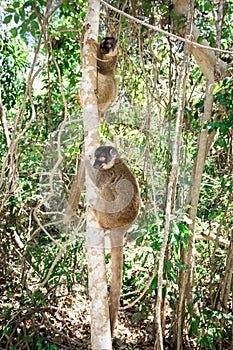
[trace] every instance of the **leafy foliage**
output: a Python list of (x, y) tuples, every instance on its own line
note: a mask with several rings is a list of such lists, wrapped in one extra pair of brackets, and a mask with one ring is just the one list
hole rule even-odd
[[(66, 320), (72, 316), (67, 310), (73, 306), (75, 297), (85, 298), (88, 277), (83, 234), (85, 230), (85, 205), (82, 196), (75, 222), (66, 226), (62, 220), (78, 157), (82, 154), (84, 136), (80, 102), (81, 61), (80, 56), (80, 43), (87, 2), (83, 0), (54, 3), (43, 0), (35, 1), (20, 1), (5, 3), (0, 46), (1, 55), (0, 79), (2, 99), (9, 134), (14, 143), (9, 152), (4, 128), (0, 129), (1, 197), (0, 259), (2, 304), (0, 338), (5, 348), (58, 349), (63, 328), (67, 332), (63, 339), (70, 348), (80, 346), (67, 336), (71, 332), (59, 311), (65, 309)], [(135, 325), (145, 321), (153, 322), (153, 305), (157, 296), (157, 269), (164, 231), (164, 222), (168, 180), (171, 169), (175, 119), (178, 108), (177, 93), (179, 70), (183, 60), (182, 45), (165, 36), (136, 25), (103, 7), (101, 18), (101, 36), (107, 32), (119, 34), (120, 49), (117, 72), (118, 88), (118, 99), (100, 123), (101, 143), (115, 143), (122, 156), (137, 176), (141, 187), (142, 209), (138, 219), (127, 237), (124, 260), (123, 305), (133, 302), (131, 319)], [(214, 241), (197, 240), (195, 248), (195, 284), (192, 291), (194, 297), (185, 314), (188, 339), (193, 349), (212, 349), (229, 348), (232, 341), (232, 279), (227, 307), (223, 307), (220, 296), (222, 279), (226, 271), (228, 247), (231, 241), (233, 221), (232, 217), (233, 157), (232, 147), (233, 103), (233, 85), (231, 77), (227, 76), (214, 88), (214, 106), (212, 119), (203, 126), (215, 139), (205, 165), (197, 216), (196, 231), (199, 238), (203, 232), (217, 237)], [(193, 166), (197, 153), (197, 142), (201, 128), (201, 119), (204, 110), (205, 80), (195, 62), (191, 57), (187, 83), (180, 160), (180, 170), (164, 270), (163, 297), (168, 324), (167, 341), (173, 339), (174, 331), (171, 326), (176, 320), (180, 272), (186, 268), (179, 259), (191, 234), (187, 214)], [(170, 1), (146, 1), (129, 4), (122, 1), (112, 1), (114, 5), (151, 24), (172, 32), (173, 12)], [(194, 20), (202, 35), (214, 47), (216, 40), (215, 16), (216, 3), (199, 0), (195, 2)], [(221, 46), (229, 50), (232, 39), (232, 1), (226, 1)], [(147, 286), (148, 291), (143, 299), (137, 300)], [(222, 57), (227, 63), (231, 57), (225, 53)], [(218, 238), (226, 242), (225, 246), (218, 245)], [(177, 27), (182, 26), (186, 18), (182, 18)]]

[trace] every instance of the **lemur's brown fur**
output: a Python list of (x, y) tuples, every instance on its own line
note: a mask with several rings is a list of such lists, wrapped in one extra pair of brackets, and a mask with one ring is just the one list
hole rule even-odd
[(110, 229), (111, 247), (112, 276), (110, 290), (110, 313), (111, 331), (113, 333), (117, 319), (117, 316), (120, 303), (120, 294), (122, 282), (123, 256), (123, 240), (124, 234), (132, 224), (138, 215), (140, 204), (140, 193), (136, 178), (127, 166), (121, 159), (116, 149), (110, 146), (103, 146), (96, 149), (95, 156), (94, 168), (98, 170), (95, 176), (95, 182), (99, 196), (99, 201), (93, 210), (100, 227), (106, 229)]
[(97, 49), (97, 92), (96, 90), (98, 101), (98, 107), (99, 115), (103, 114), (111, 105), (114, 101), (117, 95), (117, 85), (116, 81), (115, 76), (117, 57), (117, 53), (118, 49), (117, 44), (117, 40), (112, 37), (106, 37), (101, 40), (100, 44), (96, 43)]

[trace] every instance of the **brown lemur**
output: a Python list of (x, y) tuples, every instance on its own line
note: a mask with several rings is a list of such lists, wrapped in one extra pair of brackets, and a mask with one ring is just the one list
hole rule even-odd
[(99, 146), (96, 150), (94, 155), (95, 159), (93, 167), (98, 170), (95, 175), (95, 186), (97, 187), (100, 200), (97, 202), (100, 208), (94, 208), (95, 215), (100, 226), (106, 229), (110, 229), (125, 226), (134, 221), (137, 217), (140, 204), (140, 197), (138, 184), (135, 175), (130, 170), (120, 157), (119, 154), (115, 148), (111, 146)]
[[(89, 44), (94, 46), (96, 54), (97, 66), (97, 74), (96, 89), (95, 91), (98, 102), (98, 113), (101, 117), (107, 109), (111, 106), (115, 99), (117, 95), (117, 85), (115, 77), (117, 60), (118, 48), (117, 40), (113, 37), (105, 37), (101, 39), (100, 44), (93, 39), (89, 40)], [(87, 25), (82, 32), (81, 43), (81, 54), (83, 54), (83, 45), (84, 41), (85, 33), (88, 27)], [(80, 96), (76, 94), (76, 99), (80, 101)]]
[[(99, 116), (103, 115), (105, 111), (109, 108), (114, 101), (116, 97), (117, 93), (117, 85), (115, 77), (118, 50), (117, 39), (110, 37), (105, 37), (101, 39), (100, 44), (93, 40), (90, 44), (95, 45), (97, 57), (97, 85), (96, 94), (98, 101), (98, 112)], [(75, 176), (72, 185), (65, 214), (64, 221), (68, 223), (78, 206), (81, 194), (80, 191), (84, 184), (84, 171), (83, 173), (84, 166), (81, 160), (80, 165), (80, 170)], [(81, 41), (81, 54), (83, 49), (84, 36), (88, 26), (83, 29)], [(77, 94), (79, 102), (81, 97)]]
[(122, 160), (114, 147), (108, 146), (101, 146), (96, 149), (95, 154), (95, 160), (93, 166), (97, 171), (95, 174), (95, 183), (98, 193), (98, 199), (93, 209), (98, 223), (101, 228), (110, 230), (111, 250), (111, 273), (110, 296), (109, 296), (111, 331), (113, 333), (117, 320), (118, 311), (120, 303), (120, 294), (122, 283), (123, 255), (123, 242), (124, 234), (129, 228), (137, 217), (140, 207), (140, 193), (138, 184), (135, 176)]
[(117, 85), (115, 77), (117, 58), (118, 49), (117, 40), (112, 37), (105, 37), (101, 39), (100, 44), (96, 43), (97, 53), (97, 89), (96, 93), (98, 101), (98, 110), (100, 116), (111, 106), (115, 99), (117, 95)]
[(111, 277), (109, 301), (110, 311), (111, 332), (113, 333), (117, 320), (118, 311), (120, 303), (120, 294), (122, 283), (123, 257), (123, 249), (124, 235), (137, 217), (141, 204), (139, 187), (135, 176), (122, 160), (114, 147), (110, 146), (101, 146), (96, 149), (94, 156), (95, 160), (92, 166), (89, 160), (82, 161), (77, 182), (72, 185), (72, 191), (64, 218), (64, 222), (68, 223), (75, 211), (79, 202), (84, 182), (84, 177), (85, 168), (95, 185), (97, 190), (97, 201), (92, 205), (92, 209), (95, 215), (97, 221), (100, 227), (110, 231), (111, 253)]

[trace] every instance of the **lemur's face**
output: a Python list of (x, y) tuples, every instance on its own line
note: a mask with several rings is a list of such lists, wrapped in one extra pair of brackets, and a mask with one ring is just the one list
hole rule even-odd
[(118, 152), (116, 151), (114, 147), (108, 146), (100, 146), (102, 147), (98, 147), (95, 152), (95, 161), (93, 165), (93, 166), (95, 169), (104, 170), (109, 169), (114, 166), (116, 157), (119, 157)]
[(100, 43), (100, 52), (105, 55), (112, 56), (116, 56), (117, 54), (117, 40), (115, 38), (111, 37), (106, 37), (102, 39)]

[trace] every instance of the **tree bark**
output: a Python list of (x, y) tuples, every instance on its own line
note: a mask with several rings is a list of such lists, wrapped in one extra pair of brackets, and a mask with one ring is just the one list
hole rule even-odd
[[(196, 47), (194, 45), (190, 45), (190, 50), (196, 61), (200, 69), (207, 79), (211, 79), (213, 72), (213, 67), (215, 67), (216, 61), (216, 56), (214, 52), (207, 49)], [(173, 0), (173, 5), (175, 15), (178, 19), (181, 15), (185, 15), (187, 18), (189, 4), (189, 0)], [(195, 42), (197, 42), (199, 37), (201, 33), (199, 29), (192, 22), (192, 30), (190, 39)], [(219, 69), (222, 77), (225, 73), (227, 64), (221, 60), (219, 60)], [(184, 33), (185, 27), (182, 27), (179, 32), (182, 36)], [(202, 42), (203, 45), (209, 46), (208, 42), (203, 39)]]
[[(194, 163), (192, 178), (192, 184), (190, 198), (190, 202), (191, 206), (189, 210), (189, 216), (192, 222), (189, 228), (192, 233), (188, 238), (187, 249), (182, 252), (182, 263), (186, 266), (186, 270), (180, 271), (179, 286), (179, 297), (177, 314), (176, 347), (178, 350), (183, 348), (182, 342), (184, 325), (184, 315), (185, 305), (191, 301), (191, 296), (190, 292), (193, 285), (193, 275), (194, 263), (195, 223), (197, 212), (197, 207), (199, 199), (202, 177), (205, 161), (213, 139), (213, 135), (208, 135), (208, 130), (203, 128), (212, 115), (213, 97), (213, 91), (215, 80), (215, 71), (217, 60), (216, 55), (211, 50), (195, 47), (194, 45), (190, 45), (190, 50), (194, 57), (200, 69), (206, 77), (206, 94), (204, 106), (204, 111), (201, 122), (202, 129), (199, 136), (197, 151), (197, 157)], [(174, 12), (175, 16), (188, 15), (189, 0), (173, 0)], [(198, 28), (193, 23), (192, 25), (191, 40), (197, 42), (200, 32)], [(218, 75), (221, 79), (225, 73), (226, 65), (223, 61), (218, 60)], [(207, 46), (209, 46), (207, 41), (203, 39), (202, 43)], [(184, 33), (184, 28), (181, 28), (180, 33), (182, 36)]]
[[(87, 213), (87, 229), (86, 227), (87, 241), (88, 269), (89, 273), (89, 289), (91, 320), (91, 344), (92, 350), (98, 350), (103, 349), (112, 350), (108, 300), (105, 258), (104, 239), (104, 232), (98, 226), (93, 212), (89, 209)], [(83, 69), (82, 92), (82, 99), (85, 139), (85, 156), (89, 161), (93, 159), (94, 152), (99, 143), (99, 129), (98, 110), (96, 94), (97, 80), (96, 46), (92, 44), (93, 40), (98, 41), (98, 35), (100, 3), (98, 0), (89, 0), (86, 21), (86, 31), (84, 35), (84, 40), (82, 53)], [(86, 170), (86, 197), (87, 205), (96, 200), (96, 194), (94, 185)]]
[(1, 94), (1, 85), (0, 87), (0, 118), (2, 126), (4, 133), (5, 138), (7, 146), (8, 146), (9, 149), (10, 145), (10, 139), (9, 132), (8, 128), (7, 121), (5, 113), (4, 108), (2, 101)]
[[(172, 163), (172, 168), (169, 180), (167, 191), (167, 197), (165, 217), (164, 232), (164, 236), (160, 253), (158, 273), (158, 280), (157, 299), (155, 311), (156, 311), (157, 330), (156, 339), (154, 350), (163, 350), (163, 343), (162, 324), (165, 322), (161, 318), (162, 293), (163, 281), (163, 272), (166, 249), (168, 237), (170, 231), (171, 219), (174, 209), (174, 201), (176, 194), (176, 189), (179, 166), (180, 154), (180, 148), (182, 137), (182, 127), (184, 115), (184, 109), (186, 98), (186, 85), (187, 75), (189, 60), (189, 45), (185, 43), (184, 48), (184, 57), (182, 65), (180, 71), (179, 75), (177, 91), (178, 100), (179, 102), (175, 128), (175, 132), (173, 144)], [(190, 31), (191, 25), (191, 20), (192, 12), (191, 10), (188, 19), (188, 24), (186, 30), (185, 36), (188, 36)]]

